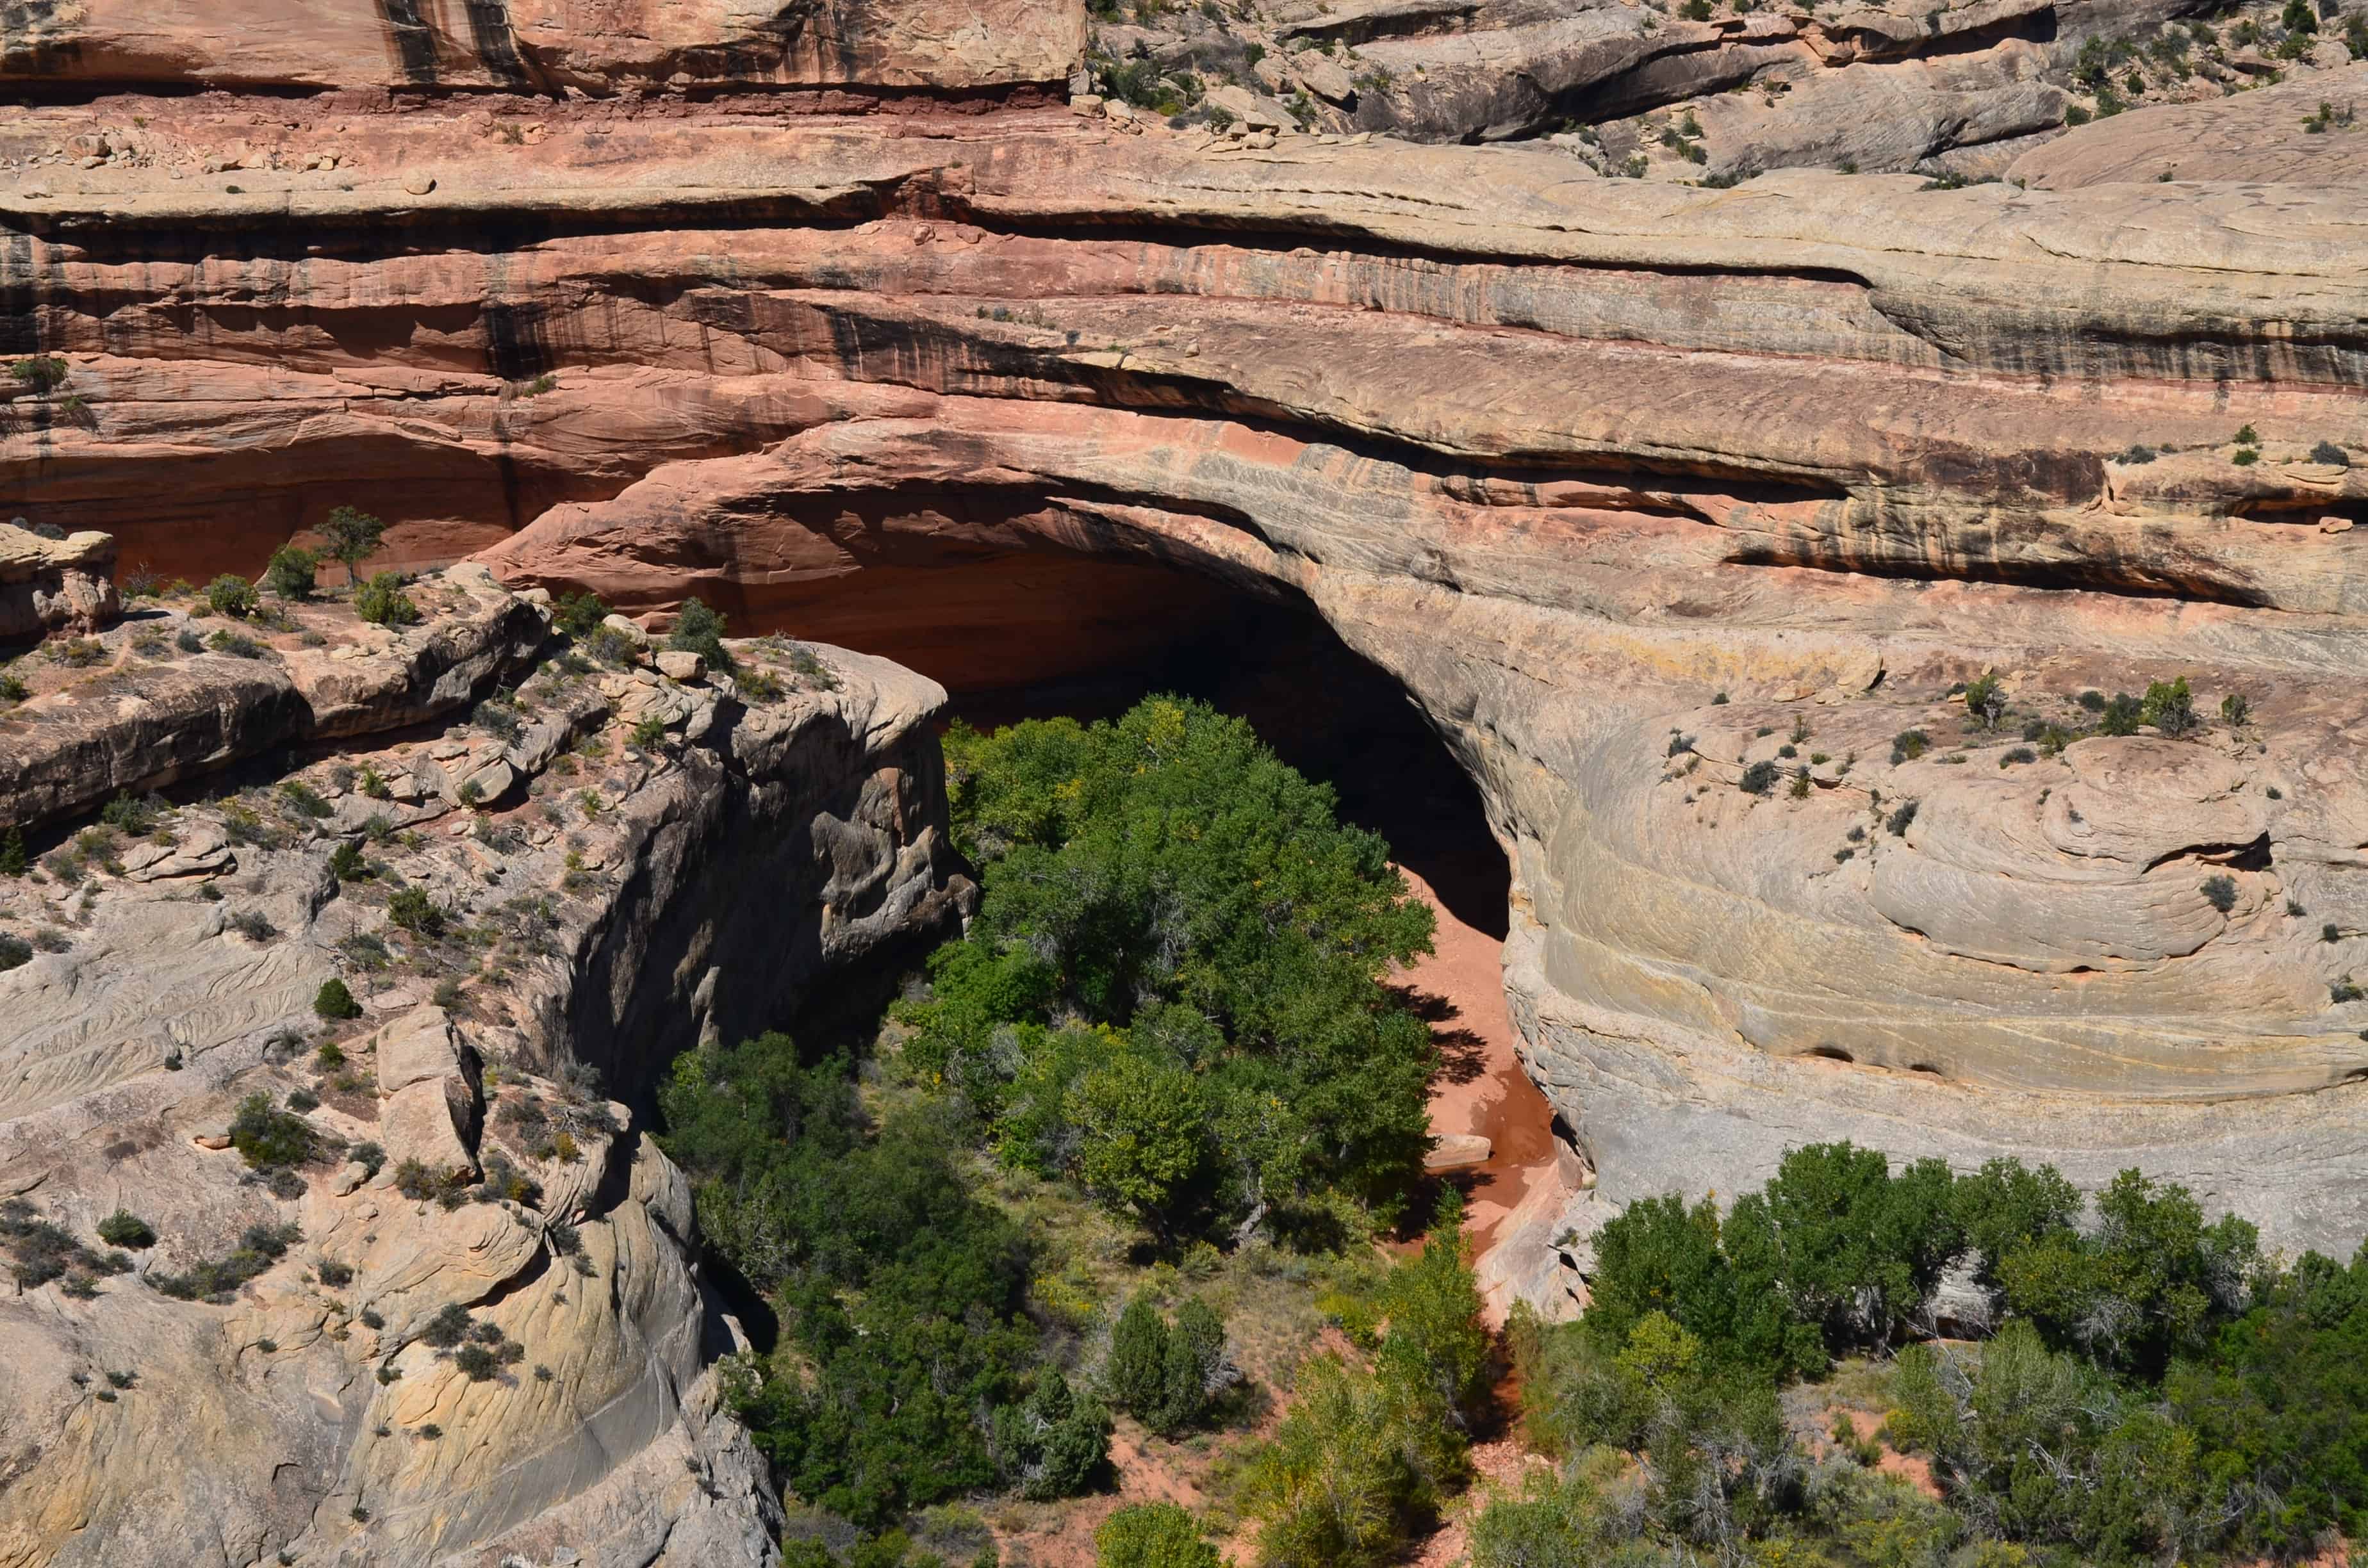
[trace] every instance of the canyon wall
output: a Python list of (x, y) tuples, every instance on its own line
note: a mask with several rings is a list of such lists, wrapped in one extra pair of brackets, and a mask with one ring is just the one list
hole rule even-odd
[[(2291, 85), (2112, 116), (2015, 151), (1994, 185), (1789, 166), (1729, 187), (1606, 177), (1566, 147), (1422, 145), (1348, 134), (1162, 126), (1120, 106), (908, 106), (897, 115), (780, 111), (769, 97), (569, 102), (464, 96), (366, 112), (334, 97), (149, 103), (123, 153), (41, 161), (124, 129), (118, 100), (18, 110), (2, 125), (0, 293), (23, 351), (62, 356), (64, 386), (15, 402), (0, 449), (0, 508), (115, 535), (127, 571), (247, 571), (338, 503), (370, 505), (395, 523), (387, 564), (474, 556), (512, 585), (595, 589), (640, 612), (698, 594), (738, 619), (904, 657), (952, 687), (987, 687), (1149, 645), (1221, 591), (1296, 596), (1403, 683), (1479, 781), (1516, 874), (1507, 979), (1529, 1055), (1611, 1200), (1667, 1189), (1734, 1191), (1802, 1140), (1849, 1136), (1904, 1153), (2052, 1158), (2086, 1183), (2135, 1164), (2257, 1220), (2277, 1243), (2351, 1251), (2368, 1222), (2362, 1160), (2368, 959), (2362, 522), (2368, 517), (2368, 258), (2341, 118), (2368, 100), (2368, 67), (2330, 65)], [(2182, 677), (2203, 722), (2116, 733), (2082, 700)], [(1993, 671), (2004, 692), (1995, 728), (1975, 726), (1956, 688)]]
[[(0, 1563), (628, 1562), (724, 1568), (777, 1562), (779, 1500), (744, 1426), (720, 1410), (714, 1360), (747, 1340), (700, 1267), (690, 1186), (639, 1124), (652, 1074), (681, 1050), (777, 1023), (799, 1005), (957, 926), (970, 892), (946, 845), (932, 683), (875, 658), (827, 648), (739, 643), (739, 676), (543, 660), (547, 609), (465, 566), (412, 587), (424, 619), (407, 631), (362, 624), (344, 604), (297, 605), (285, 625), (233, 627), (188, 598), (148, 605), (73, 665), (44, 668), (0, 721), (0, 754), (28, 775), (6, 797), (67, 814), (123, 801), (0, 891), (0, 1239), (18, 1288), (0, 1301)], [(249, 1161), (247, 1137), (277, 1115), (279, 1151)], [(124, 809), (176, 778), (185, 804)], [(115, 1213), (137, 1216), (146, 1239), (108, 1231)]]

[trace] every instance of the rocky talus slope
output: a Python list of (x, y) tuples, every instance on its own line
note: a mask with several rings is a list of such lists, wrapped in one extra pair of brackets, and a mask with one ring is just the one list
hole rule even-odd
[[(740, 642), (737, 679), (617, 640), (609, 665), (545, 652), (545, 608), (466, 566), (413, 586), (424, 619), (399, 632), (359, 622), (346, 604), (294, 606), (276, 628), (142, 600), (120, 627), (20, 665), (30, 692), (0, 719), (11, 802), (59, 817), (120, 801), (0, 889), (0, 1241), (17, 1282), (0, 1301), (0, 1563), (770, 1562), (779, 1504), (743, 1428), (718, 1412), (712, 1364), (739, 1330), (700, 1271), (688, 1182), (638, 1127), (626, 1097), (677, 1050), (772, 1022), (833, 976), (943, 931), (969, 894), (945, 850), (931, 683), (877, 659), (825, 648)], [(118, 1210), (138, 1217), (154, 1240), (107, 1233)], [(246, 1142), (277, 1121), (279, 1146), (250, 1161)], [(142, 792), (175, 779), (174, 805)]]
[[(1613, 177), (1569, 144), (1423, 145), (1351, 131), (1168, 124), (1121, 104), (786, 101), (782, 94), (531, 99), (495, 93), (125, 99), (88, 94), (0, 118), (0, 320), (67, 369), (0, 435), (0, 503), (59, 528), (111, 531), (127, 572), (245, 571), (338, 503), (370, 504), (395, 523), (387, 564), (472, 556), (510, 585), (593, 589), (639, 613), (700, 594), (740, 624), (861, 646), (970, 687), (1105, 661), (1230, 591), (1297, 597), (1401, 681), (1478, 780), (1516, 872), (1507, 980), (1531, 1069), (1567, 1121), (1601, 1200), (1757, 1181), (1786, 1143), (1846, 1135), (1904, 1153), (2049, 1158), (2086, 1183), (2135, 1164), (2258, 1220), (2274, 1243), (2351, 1249), (2368, 1225), (2368, 862), (2362, 522), (2368, 510), (2368, 275), (2354, 148), (2368, 73), (2304, 41), (2289, 86), (2135, 108), (2016, 146), (1997, 184), (1785, 165), (1731, 187)], [(2203, 722), (2141, 725), (2081, 702), (2182, 677)], [(2029, 13), (1978, 6), (1931, 13), (1936, 30), (2007, 56)], [(2167, 17), (2136, 7), (2058, 18), (2066, 40)], [(1958, 688), (1993, 671), (2003, 699), (1975, 726)]]

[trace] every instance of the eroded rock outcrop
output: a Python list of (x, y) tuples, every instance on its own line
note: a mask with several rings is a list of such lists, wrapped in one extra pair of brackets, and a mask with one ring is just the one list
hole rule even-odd
[[(101, 636), (99, 662), (45, 670), (6, 722), (12, 739), (80, 748), (129, 784), (237, 765), (236, 792), (176, 806), (127, 794), (106, 822), (51, 844), (34, 878), (1, 880), (0, 1191), (0, 1241), (31, 1282), (0, 1302), (0, 1397), (13, 1413), (0, 1462), (0, 1562), (499, 1562), (512, 1559), (757, 1565), (773, 1561), (779, 1504), (744, 1429), (719, 1411), (711, 1367), (738, 1332), (700, 1279), (689, 1187), (597, 1076), (630, 1093), (677, 1050), (776, 1021), (830, 973), (940, 933), (968, 895), (945, 846), (931, 718), (943, 691), (882, 661), (825, 648), (737, 642), (738, 671), (670, 679), (632, 646), (605, 668), (568, 656), (534, 664), (546, 612), (468, 567), (411, 588), (425, 619), (391, 640), (333, 602), (294, 606), (285, 625), (239, 628), (251, 652), (207, 651), (178, 600)], [(159, 691), (226, 717), (198, 757), (156, 716)], [(256, 1097), (295, 1124), (253, 1170), (244, 1156)], [(100, 771), (63, 769), (50, 808), (79, 810), (105, 789)], [(159, 1238), (111, 1258), (100, 1221), (131, 1211)], [(263, 764), (295, 740), (312, 743), (301, 769)], [(472, 722), (423, 740), (416, 722), (465, 713)], [(719, 923), (718, 911), (762, 904), (767, 918)]]
[(454, 5), (418, 0), (340, 0), (300, 6), (268, 4), (159, 6), (134, 0), (88, 0), (70, 6), (40, 4), (16, 8), (0, 24), (0, 81), (111, 87), (198, 84), (217, 87), (611, 92), (659, 86), (839, 85), (956, 90), (1064, 81), (1083, 40), (1083, 10), (1008, 0), (843, 0), (810, 6), (762, 7), (712, 0), (636, 0), (588, 7), (554, 0)]
[(84, 636), (119, 619), (122, 606), (112, 579), (117, 550), (112, 537), (92, 529), (53, 540), (12, 524), (0, 524), (0, 640), (39, 639), (53, 632)]

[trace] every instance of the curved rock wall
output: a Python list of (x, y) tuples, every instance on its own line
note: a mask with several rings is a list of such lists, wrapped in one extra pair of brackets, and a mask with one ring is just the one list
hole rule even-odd
[[(1611, 1195), (1740, 1186), (1788, 1142), (1839, 1135), (1968, 1163), (1999, 1151), (2058, 1160), (2085, 1180), (2136, 1162), (2259, 1219), (2275, 1241), (2351, 1248), (2368, 1216), (2358, 1153), (2368, 950), (2360, 530), (2368, 515), (2368, 278), (2350, 187), (2321, 182), (2247, 118), (2201, 105), (2209, 178), (2162, 181), (2107, 120), (2034, 153), (2070, 189), (1786, 170), (1727, 189), (1601, 178), (1566, 151), (1167, 131), (1061, 108), (772, 123), (737, 106), (550, 106), (514, 144), (473, 108), (359, 120), (336, 169), (300, 167), (333, 108), (303, 105), (271, 121), (199, 103), (151, 128), (181, 164), (108, 163), (6, 198), (0, 287), (68, 366), (76, 415), (49, 403), (0, 443), (0, 499), (120, 532), (123, 557), (252, 563), (285, 531), (365, 494), (416, 560), (471, 548), (510, 582), (606, 590), (652, 610), (689, 591), (814, 636), (872, 637), (899, 595), (914, 625), (964, 603), (977, 637), (894, 644), (953, 684), (986, 684), (1047, 621), (1127, 621), (1156, 592), (1095, 603), (1100, 566), (1042, 580), (1072, 600), (981, 609), (1030, 560), (1195, 572), (1229, 586), (1302, 596), (1416, 697), (1481, 783), (1517, 872), (1508, 977), (1532, 1059)], [(2204, 723), (2192, 736), (2105, 736), (2079, 699), (2186, 676)], [(1974, 730), (1952, 688), (1994, 669), (2008, 698), (2001, 728)], [(236, 176), (187, 173), (188, 155), (237, 138)], [(887, 794), (834, 815), (882, 831), (905, 808)], [(40, 110), (30, 136), (66, 136), (97, 108)]]

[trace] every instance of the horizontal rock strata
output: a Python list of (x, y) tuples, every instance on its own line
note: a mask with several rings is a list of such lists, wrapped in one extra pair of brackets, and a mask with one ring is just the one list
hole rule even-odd
[[(6, 505), (118, 533), (123, 554), (245, 566), (366, 485), (412, 561), (471, 550), (507, 582), (606, 592), (643, 611), (694, 591), (739, 619), (898, 653), (956, 685), (996, 685), (1042, 625), (1077, 625), (1054, 659), (1083, 666), (1171, 580), (1302, 597), (1411, 692), (1478, 779), (1517, 872), (1508, 977), (1534, 1069), (1579, 1139), (1607, 1201), (1668, 1188), (1730, 1191), (1805, 1138), (1851, 1136), (1906, 1153), (2054, 1158), (2086, 1182), (2136, 1163), (2259, 1220), (2275, 1242), (2351, 1247), (2368, 1216), (2358, 1155), (2368, 902), (2359, 757), (2368, 286), (2352, 197), (2232, 110), (2202, 177), (2162, 181), (2103, 119), (2044, 148), (2066, 189), (1784, 169), (1726, 189), (1602, 178), (1563, 151), (1183, 133), (1056, 109), (765, 124), (721, 105), (630, 113), (552, 107), (521, 151), (466, 114), (400, 116), (362, 128), (354, 166), (180, 178), (113, 163), (0, 201), (15, 237), (5, 277), (89, 415), (15, 430), (0, 447)], [(2191, 734), (2108, 734), (2078, 699), (2186, 676), (2203, 724)], [(1867, 18), (1841, 71), (1944, 72)], [(1998, 676), (1998, 728), (1973, 727), (1957, 687)], [(195, 107), (165, 129), (193, 151), (233, 134)], [(697, 976), (701, 937), (624, 967)], [(311, 106), (267, 150), (299, 151), (330, 108)], [(884, 794), (853, 816), (883, 835), (907, 808)], [(609, 983), (607, 1028), (647, 1016)]]

